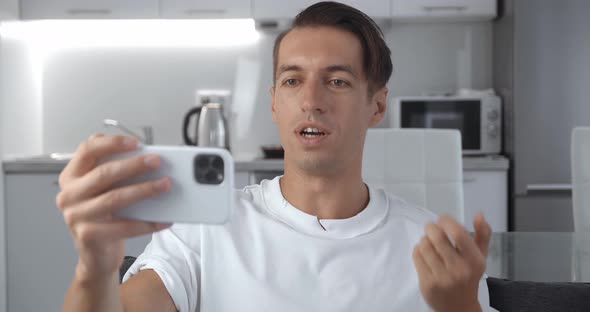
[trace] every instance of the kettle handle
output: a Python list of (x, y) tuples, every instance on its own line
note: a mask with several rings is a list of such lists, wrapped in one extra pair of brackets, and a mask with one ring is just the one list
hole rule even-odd
[(203, 107), (195, 107), (188, 111), (184, 117), (183, 124), (183, 133), (184, 143), (187, 145), (197, 145), (197, 141), (198, 139), (196, 135), (194, 141), (192, 140), (188, 134), (188, 127), (190, 119), (192, 115), (197, 114), (197, 127), (195, 128), (198, 128), (198, 122), (199, 120), (198, 115), (200, 115), (202, 108)]

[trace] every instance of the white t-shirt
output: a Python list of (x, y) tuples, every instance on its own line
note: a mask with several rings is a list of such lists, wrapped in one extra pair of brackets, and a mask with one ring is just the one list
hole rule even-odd
[[(315, 216), (307, 214), (289, 204), (282, 195), (278, 177), (236, 192), (237, 202), (229, 222), (223, 225), (199, 225), (177, 224), (166, 230), (153, 234), (152, 240), (124, 276), (124, 280), (144, 269), (152, 269), (159, 275), (179, 311), (223, 312), (228, 311), (405, 311), (431, 311), (420, 292), (417, 275), (412, 259), (412, 250), (422, 236), (424, 225), (436, 217), (433, 213), (406, 203), (402, 200), (380, 189), (369, 188), (370, 201), (367, 207), (355, 216), (347, 219), (324, 219), (319, 221)], [(479, 287), (479, 300), (485, 312), (489, 304), (487, 285), (483, 277)]]

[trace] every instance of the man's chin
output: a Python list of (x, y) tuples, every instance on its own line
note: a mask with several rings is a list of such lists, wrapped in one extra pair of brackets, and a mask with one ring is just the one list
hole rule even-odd
[(327, 173), (334, 172), (337, 168), (337, 163), (338, 163), (334, 157), (330, 157), (327, 155), (306, 155), (300, 159), (294, 160), (300, 170), (306, 171), (312, 173)]

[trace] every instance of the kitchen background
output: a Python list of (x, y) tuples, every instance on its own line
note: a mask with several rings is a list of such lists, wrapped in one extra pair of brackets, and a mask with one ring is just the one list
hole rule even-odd
[[(269, 90), (272, 83), (272, 47), (278, 31), (242, 24), (228, 28), (221, 23), (204, 28), (191, 22), (180, 28), (169, 28), (164, 36), (148, 20), (117, 23), (43, 25), (33, 30), (6, 21), (18, 19), (20, 6), (18, 0), (0, 0), (0, 114), (0, 158), (7, 160), (0, 172), (0, 312), (9, 293), (11, 311), (57, 310), (76, 259), (67, 230), (53, 205), (56, 191), (57, 163), (50, 172), (34, 169), (40, 160), (18, 162), (14, 157), (28, 157), (55, 152), (72, 152), (81, 141), (96, 131), (116, 132), (103, 127), (104, 118), (117, 119), (139, 133), (142, 126), (152, 126), (155, 145), (182, 145), (182, 119), (187, 111), (198, 104), (197, 90), (229, 90), (231, 95), (224, 104), (229, 123), (232, 155), (237, 159), (251, 160), (262, 156), (260, 146), (279, 143), (277, 131), (271, 120)], [(501, 155), (464, 158), (465, 208), (473, 210), (486, 206), (502, 225), (500, 230), (535, 231), (573, 231), (571, 198), (569, 150), (571, 129), (575, 126), (590, 126), (590, 105), (585, 94), (590, 84), (590, 2), (582, 0), (363, 0), (370, 6), (386, 3), (394, 4), (441, 3), (470, 7), (497, 3), (497, 17), (473, 18), (468, 21), (459, 15), (440, 19), (426, 18), (419, 22), (378, 17), (392, 54), (394, 73), (389, 83), (390, 101), (396, 96), (453, 93), (460, 89), (494, 89), (502, 98), (503, 146)], [(66, 4), (74, 1), (20, 0), (51, 11), (51, 3)], [(234, 38), (229, 42), (204, 43), (201, 39), (209, 34), (216, 38)], [(50, 272), (37, 264), (39, 255), (57, 267)], [(109, 0), (104, 3), (154, 3), (158, 0)], [(137, 247), (128, 254), (137, 254), (145, 244), (145, 239), (128, 245)], [(95, 43), (85, 47), (72, 45), (94, 37)], [(478, 159), (500, 165), (492, 168), (477, 164)], [(31, 164), (32, 169), (7, 171), (8, 165), (20, 168)], [(242, 4), (240, 0), (223, 0), (223, 5)], [(22, 290), (38, 295), (38, 300), (31, 300)], [(526, 275), (527, 264), (514, 269)], [(269, 6), (277, 1), (252, 0)], [(389, 127), (391, 120), (385, 119), (379, 127)], [(147, 34), (146, 43), (133, 40)], [(36, 278), (42, 274), (51, 274), (40, 280)]]
[[(232, 91), (231, 102), (224, 108), (230, 116), (231, 147), (235, 158), (252, 158), (261, 154), (260, 145), (279, 143), (279, 138), (271, 119), (269, 89), (272, 83), (272, 48), (277, 32), (261, 32), (259, 38), (253, 42), (231, 47), (125, 47), (67, 48), (55, 51), (38, 64), (34, 64), (26, 42), (17, 38), (3, 38), (2, 66), (4, 115), (2, 122), (4, 155), (27, 155), (54, 152), (71, 152), (84, 138), (97, 131), (104, 131), (103, 118), (117, 119), (130, 126), (153, 126), (155, 144), (182, 144), (181, 126), (184, 113), (197, 104), (196, 89), (222, 89)], [(387, 42), (392, 51), (394, 74), (388, 85), (391, 96), (453, 92), (460, 88), (492, 88), (492, 24), (488, 21), (438, 24), (391, 25), (384, 28)], [(388, 119), (382, 125), (387, 126)]]
[[(162, 36), (160, 27), (150, 27), (150, 21), (138, 21), (127, 23), (101, 23), (92, 27), (85, 23), (58, 25), (49, 23), (31, 30), (23, 23), (6, 23), (19, 17), (19, 1), (0, 0), (0, 17), (4, 23), (0, 27), (0, 155), (4, 160), (57, 152), (72, 152), (81, 141), (96, 131), (115, 132), (102, 125), (103, 118), (117, 119), (138, 133), (141, 126), (152, 126), (155, 145), (182, 145), (182, 121), (185, 113), (199, 103), (196, 90), (229, 90), (232, 94), (223, 106), (228, 116), (232, 154), (237, 159), (252, 159), (262, 156), (260, 145), (279, 144), (277, 131), (271, 119), (269, 89), (272, 83), (272, 47), (278, 31), (240, 25), (229, 28), (223, 25), (200, 27), (190, 21), (183, 27), (171, 29)], [(0, 233), (0, 312), (6, 307), (10, 311), (58, 309), (76, 260), (67, 229), (53, 204), (57, 188), (55, 184), (59, 170), (40, 171), (29, 165), (26, 173), (10, 171), (8, 165), (19, 165), (18, 161), (6, 161), (0, 173), (0, 192), (6, 190), (6, 197), (0, 196), (0, 221), (4, 228)], [(395, 96), (440, 93), (453, 93), (460, 88), (488, 89), (492, 87), (492, 21), (490, 17), (476, 21), (448, 20), (443, 23), (393, 23), (390, 18), (380, 18), (386, 40), (392, 51), (394, 74), (388, 85), (391, 99)], [(138, 255), (149, 236), (129, 240), (127, 255)], [(43, 255), (45, 262), (55, 264), (50, 272), (30, 264), (39, 255)], [(29, 0), (27, 1), (52, 13), (52, 2)], [(506, 207), (501, 195), (491, 206)], [(200, 42), (214, 32), (213, 43)], [(137, 38), (151, 33), (155, 36), (142, 38), (149, 43), (139, 42)], [(37, 300), (30, 300), (22, 289), (35, 296)], [(93, 40), (87, 47), (75, 46), (82, 42), (87, 42)], [(389, 120), (385, 120), (380, 127), (389, 127)], [(367, 1), (371, 5), (389, 1)], [(229, 42), (219, 42), (219, 38), (231, 38)], [(499, 189), (506, 184), (500, 178)], [(27, 281), (38, 280), (33, 285)], [(106, 1), (114, 5), (118, 1)]]

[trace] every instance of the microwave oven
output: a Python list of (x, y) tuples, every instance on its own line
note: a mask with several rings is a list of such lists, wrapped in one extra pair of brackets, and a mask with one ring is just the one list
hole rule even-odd
[(391, 126), (395, 128), (422, 128), (455, 129), (460, 131), (462, 139), (462, 149), (464, 155), (477, 155), (500, 154), (502, 146), (502, 115), (500, 98), (494, 95), (484, 95), (480, 96), (423, 96), (395, 97), (390, 112), (390, 118)]

